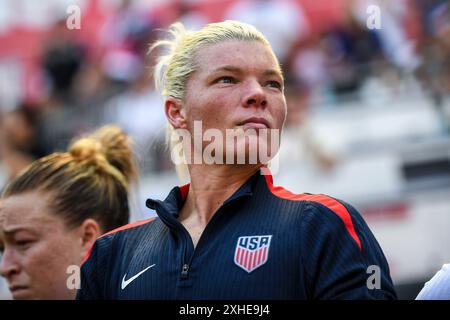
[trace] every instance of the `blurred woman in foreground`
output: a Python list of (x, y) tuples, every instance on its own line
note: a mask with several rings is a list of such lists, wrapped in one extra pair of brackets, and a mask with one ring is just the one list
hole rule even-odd
[(128, 138), (118, 127), (108, 126), (102, 128), (90, 135), (75, 141), (69, 148), (68, 152), (51, 154), (35, 161), (7, 186), (0, 199), (0, 248), (1, 252), (0, 275), (7, 279), (13, 299), (74, 299), (77, 289), (70, 285), (69, 277), (80, 264), (97, 237), (106, 232), (128, 223), (129, 217), (128, 193), (130, 180), (136, 176), (136, 167)]

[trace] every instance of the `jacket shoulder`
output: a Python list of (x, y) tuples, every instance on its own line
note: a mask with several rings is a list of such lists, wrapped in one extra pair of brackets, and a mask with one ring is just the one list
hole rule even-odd
[(355, 219), (359, 221), (361, 219), (359, 213), (351, 206), (340, 200), (338, 200), (330, 196), (322, 194), (317, 194), (303, 193), (299, 194), (290, 191), (281, 186), (275, 186), (273, 183), (273, 179), (271, 175), (266, 175), (265, 177), (267, 186), (271, 193), (278, 198), (291, 201), (299, 201), (306, 202), (304, 207), (307, 212), (313, 211), (322, 214), (330, 213), (336, 216), (341, 220), (350, 236), (354, 239), (359, 248), (361, 249), (361, 242), (355, 229), (354, 222)]
[(96, 246), (99, 251), (103, 248), (110, 246), (113, 238), (117, 235), (125, 235), (144, 227), (149, 227), (152, 222), (156, 220), (156, 218), (149, 218), (149, 219), (133, 222), (112, 230), (100, 236), (94, 243), (89, 250), (82, 262), (82, 264), (88, 260), (95, 245)]

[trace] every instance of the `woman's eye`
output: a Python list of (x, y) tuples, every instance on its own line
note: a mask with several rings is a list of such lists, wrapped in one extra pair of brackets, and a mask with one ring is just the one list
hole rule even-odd
[(282, 86), (280, 82), (276, 81), (268, 81), (267, 85), (271, 87), (276, 88), (281, 90), (282, 88)]
[(227, 76), (223, 76), (225, 77), (221, 77), (216, 80), (216, 83), (228, 84), (235, 83), (235, 79), (233, 77)]
[(20, 241), (16, 241), (16, 245), (20, 247), (21, 248), (25, 248), (29, 246), (33, 241), (29, 240), (18, 240)]

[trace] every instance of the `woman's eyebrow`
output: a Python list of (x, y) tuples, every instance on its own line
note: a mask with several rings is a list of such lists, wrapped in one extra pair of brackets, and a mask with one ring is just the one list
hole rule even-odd
[[(214, 73), (222, 71), (226, 71), (236, 73), (242, 73), (243, 71), (241, 68), (229, 65), (225, 65), (212, 70), (212, 73)], [(266, 69), (263, 73), (264, 76), (277, 76), (283, 79), (283, 75), (282, 74), (279, 70), (275, 69)]]
[(14, 227), (7, 229), (3, 229), (3, 232), (4, 234), (9, 236), (21, 231), (32, 231), (28, 228), (23, 226), (18, 226), (20, 227)]
[(214, 73), (222, 71), (226, 71), (236, 73), (241, 73), (242, 71), (243, 70), (239, 68), (234, 66), (229, 65), (225, 65), (217, 68), (211, 71), (211, 73)]
[(283, 75), (279, 70), (273, 69), (268, 69), (263, 73), (265, 77), (266, 76), (277, 76), (281, 78), (282, 79), (284, 79)]
[(28, 232), (33, 234), (37, 233), (38, 229), (32, 224), (21, 224), (19, 225), (14, 225), (2, 229), (2, 233), (7, 236), (12, 236), (17, 233), (20, 232)]

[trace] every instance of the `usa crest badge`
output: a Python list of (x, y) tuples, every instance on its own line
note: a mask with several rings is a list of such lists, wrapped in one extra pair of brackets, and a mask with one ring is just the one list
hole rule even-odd
[(249, 273), (253, 271), (266, 263), (268, 259), (269, 253), (270, 244), (272, 235), (263, 235), (261, 236), (247, 236), (239, 237), (237, 243), (235, 252), (234, 259), (235, 264), (243, 269)]

